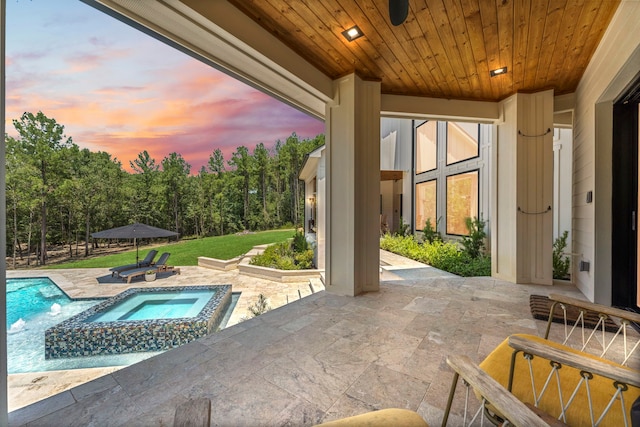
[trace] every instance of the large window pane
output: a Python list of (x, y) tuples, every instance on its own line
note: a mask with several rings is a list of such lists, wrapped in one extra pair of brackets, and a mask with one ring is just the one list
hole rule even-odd
[(416, 172), (417, 174), (433, 170), (437, 168), (437, 121), (429, 121), (416, 128)]
[(467, 235), (468, 231), (465, 224), (465, 219), (469, 217), (478, 217), (478, 170), (447, 177), (447, 197), (446, 204), (447, 234), (462, 235)]
[(434, 180), (416, 184), (416, 230), (422, 230), (425, 224), (427, 219), (431, 219), (431, 224), (434, 228), (436, 224), (436, 180)]
[(479, 125), (476, 123), (447, 122), (447, 165), (466, 160), (471, 158), (478, 157), (479, 153), (478, 149), (479, 129)]

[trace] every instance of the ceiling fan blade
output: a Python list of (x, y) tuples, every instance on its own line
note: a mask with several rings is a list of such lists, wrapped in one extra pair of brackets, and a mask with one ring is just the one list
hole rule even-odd
[(409, 0), (389, 0), (389, 14), (391, 23), (395, 26), (399, 26), (404, 22), (408, 15), (409, 4)]

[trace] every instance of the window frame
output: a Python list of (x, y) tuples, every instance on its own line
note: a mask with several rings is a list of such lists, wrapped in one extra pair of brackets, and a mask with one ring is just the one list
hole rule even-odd
[[(439, 121), (435, 120), (425, 120), (424, 122), (416, 126), (414, 131), (416, 136), (414, 145), (415, 153), (415, 162), (414, 167), (416, 176), (438, 170), (438, 163), (439, 145), (438, 141), (439, 131), (438, 129)], [(434, 168), (418, 172), (418, 136), (417, 138), (419, 128), (429, 123), (433, 123), (435, 126), (435, 166)]]
[(449, 183), (449, 178), (456, 176), (475, 172), (477, 174), (476, 191), (476, 195), (477, 199), (475, 217), (478, 218), (480, 214), (480, 168), (474, 168), (447, 175), (446, 174), (445, 181), (445, 192), (444, 196), (445, 214), (444, 213), (445, 221), (445, 228), (444, 233), (448, 236), (466, 237), (469, 234), (462, 234), (450, 233), (448, 228), (449, 224), (448, 217), (448, 203), (449, 199), (448, 195)]
[[(416, 201), (415, 203), (416, 209), (414, 213), (415, 217), (416, 225), (415, 231), (423, 232), (424, 228), (417, 228), (417, 217), (418, 217), (417, 213), (418, 199), (417, 201), (418, 187), (419, 185), (433, 182), (435, 189), (435, 211), (436, 217), (435, 219), (437, 224), (438, 202), (438, 177), (419, 182), (416, 181), (414, 190), (416, 195)], [(436, 223), (432, 225), (436, 228)]]
[[(447, 167), (459, 164), (463, 162), (469, 161), (474, 159), (478, 159), (480, 156), (481, 132), (481, 128), (480, 123), (472, 122), (462, 122), (446, 121), (446, 126), (444, 146), (445, 152), (445, 166)], [(477, 125), (477, 140), (476, 142), (477, 146), (476, 155), (465, 159), (456, 161), (457, 162), (448, 163), (448, 157), (449, 135), (449, 125), (452, 123), (469, 123)]]

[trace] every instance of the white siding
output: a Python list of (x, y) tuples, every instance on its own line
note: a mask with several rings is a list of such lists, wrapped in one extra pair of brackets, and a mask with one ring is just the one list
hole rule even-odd
[[(611, 243), (611, 116), (612, 102), (632, 80), (640, 68), (640, 2), (633, 0), (622, 1), (581, 80), (576, 93), (573, 163), (573, 252), (581, 255), (574, 257), (574, 267), (579, 260), (591, 261), (590, 272), (579, 272), (573, 269), (572, 276), (579, 289), (592, 301), (607, 304), (611, 304), (611, 273), (610, 269)], [(586, 193), (593, 190), (593, 203), (586, 204)]]
[(412, 120), (408, 119), (388, 118), (381, 118), (381, 137), (383, 138), (392, 132), (396, 132), (396, 140), (394, 170), (399, 170), (403, 171), (402, 189), (395, 189), (396, 194), (403, 194), (402, 201), (402, 206), (400, 210), (400, 215), (405, 223), (412, 222), (412, 196), (413, 192), (411, 176), (412, 172), (413, 129)]
[(556, 128), (554, 134), (554, 198), (553, 209), (554, 207), (553, 236), (554, 240), (560, 236), (565, 231), (569, 231), (568, 244), (565, 252), (572, 252), (571, 247), (572, 193), (572, 130)]

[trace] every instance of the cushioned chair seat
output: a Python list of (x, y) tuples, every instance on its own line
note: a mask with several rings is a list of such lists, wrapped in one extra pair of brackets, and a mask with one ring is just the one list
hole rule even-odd
[(318, 425), (318, 427), (345, 427), (349, 426), (368, 427), (388, 426), (401, 427), (428, 427), (427, 423), (414, 411), (403, 409), (390, 408), (358, 415), (328, 422)]
[[(479, 366), (506, 388), (508, 386), (509, 372), (513, 350), (508, 344), (508, 339), (505, 339)], [(528, 364), (520, 352), (516, 359), (515, 372), (512, 393), (520, 400), (526, 403), (534, 403)], [(616, 391), (611, 380), (597, 375), (589, 382), (594, 410), (594, 418), (598, 418)], [(567, 412), (567, 424), (573, 426), (591, 425), (587, 395), (583, 384)], [(563, 401), (567, 402), (581, 377), (578, 369), (563, 365), (559, 371)], [(557, 417), (561, 412), (558, 396), (558, 388), (553, 378), (538, 407), (547, 413)], [(549, 360), (539, 357), (535, 357), (532, 361), (536, 389), (539, 394), (546, 381), (551, 368)], [(528, 339), (537, 341), (564, 351), (589, 357), (614, 366), (621, 366), (615, 363), (533, 335), (521, 335)], [(605, 426), (625, 426), (619, 401), (616, 401), (611, 409), (600, 425)], [(630, 386), (628, 391), (624, 393), (627, 420), (630, 424), (629, 414), (632, 403), (640, 394), (640, 389)], [(633, 372), (638, 372), (629, 368), (625, 368)]]

